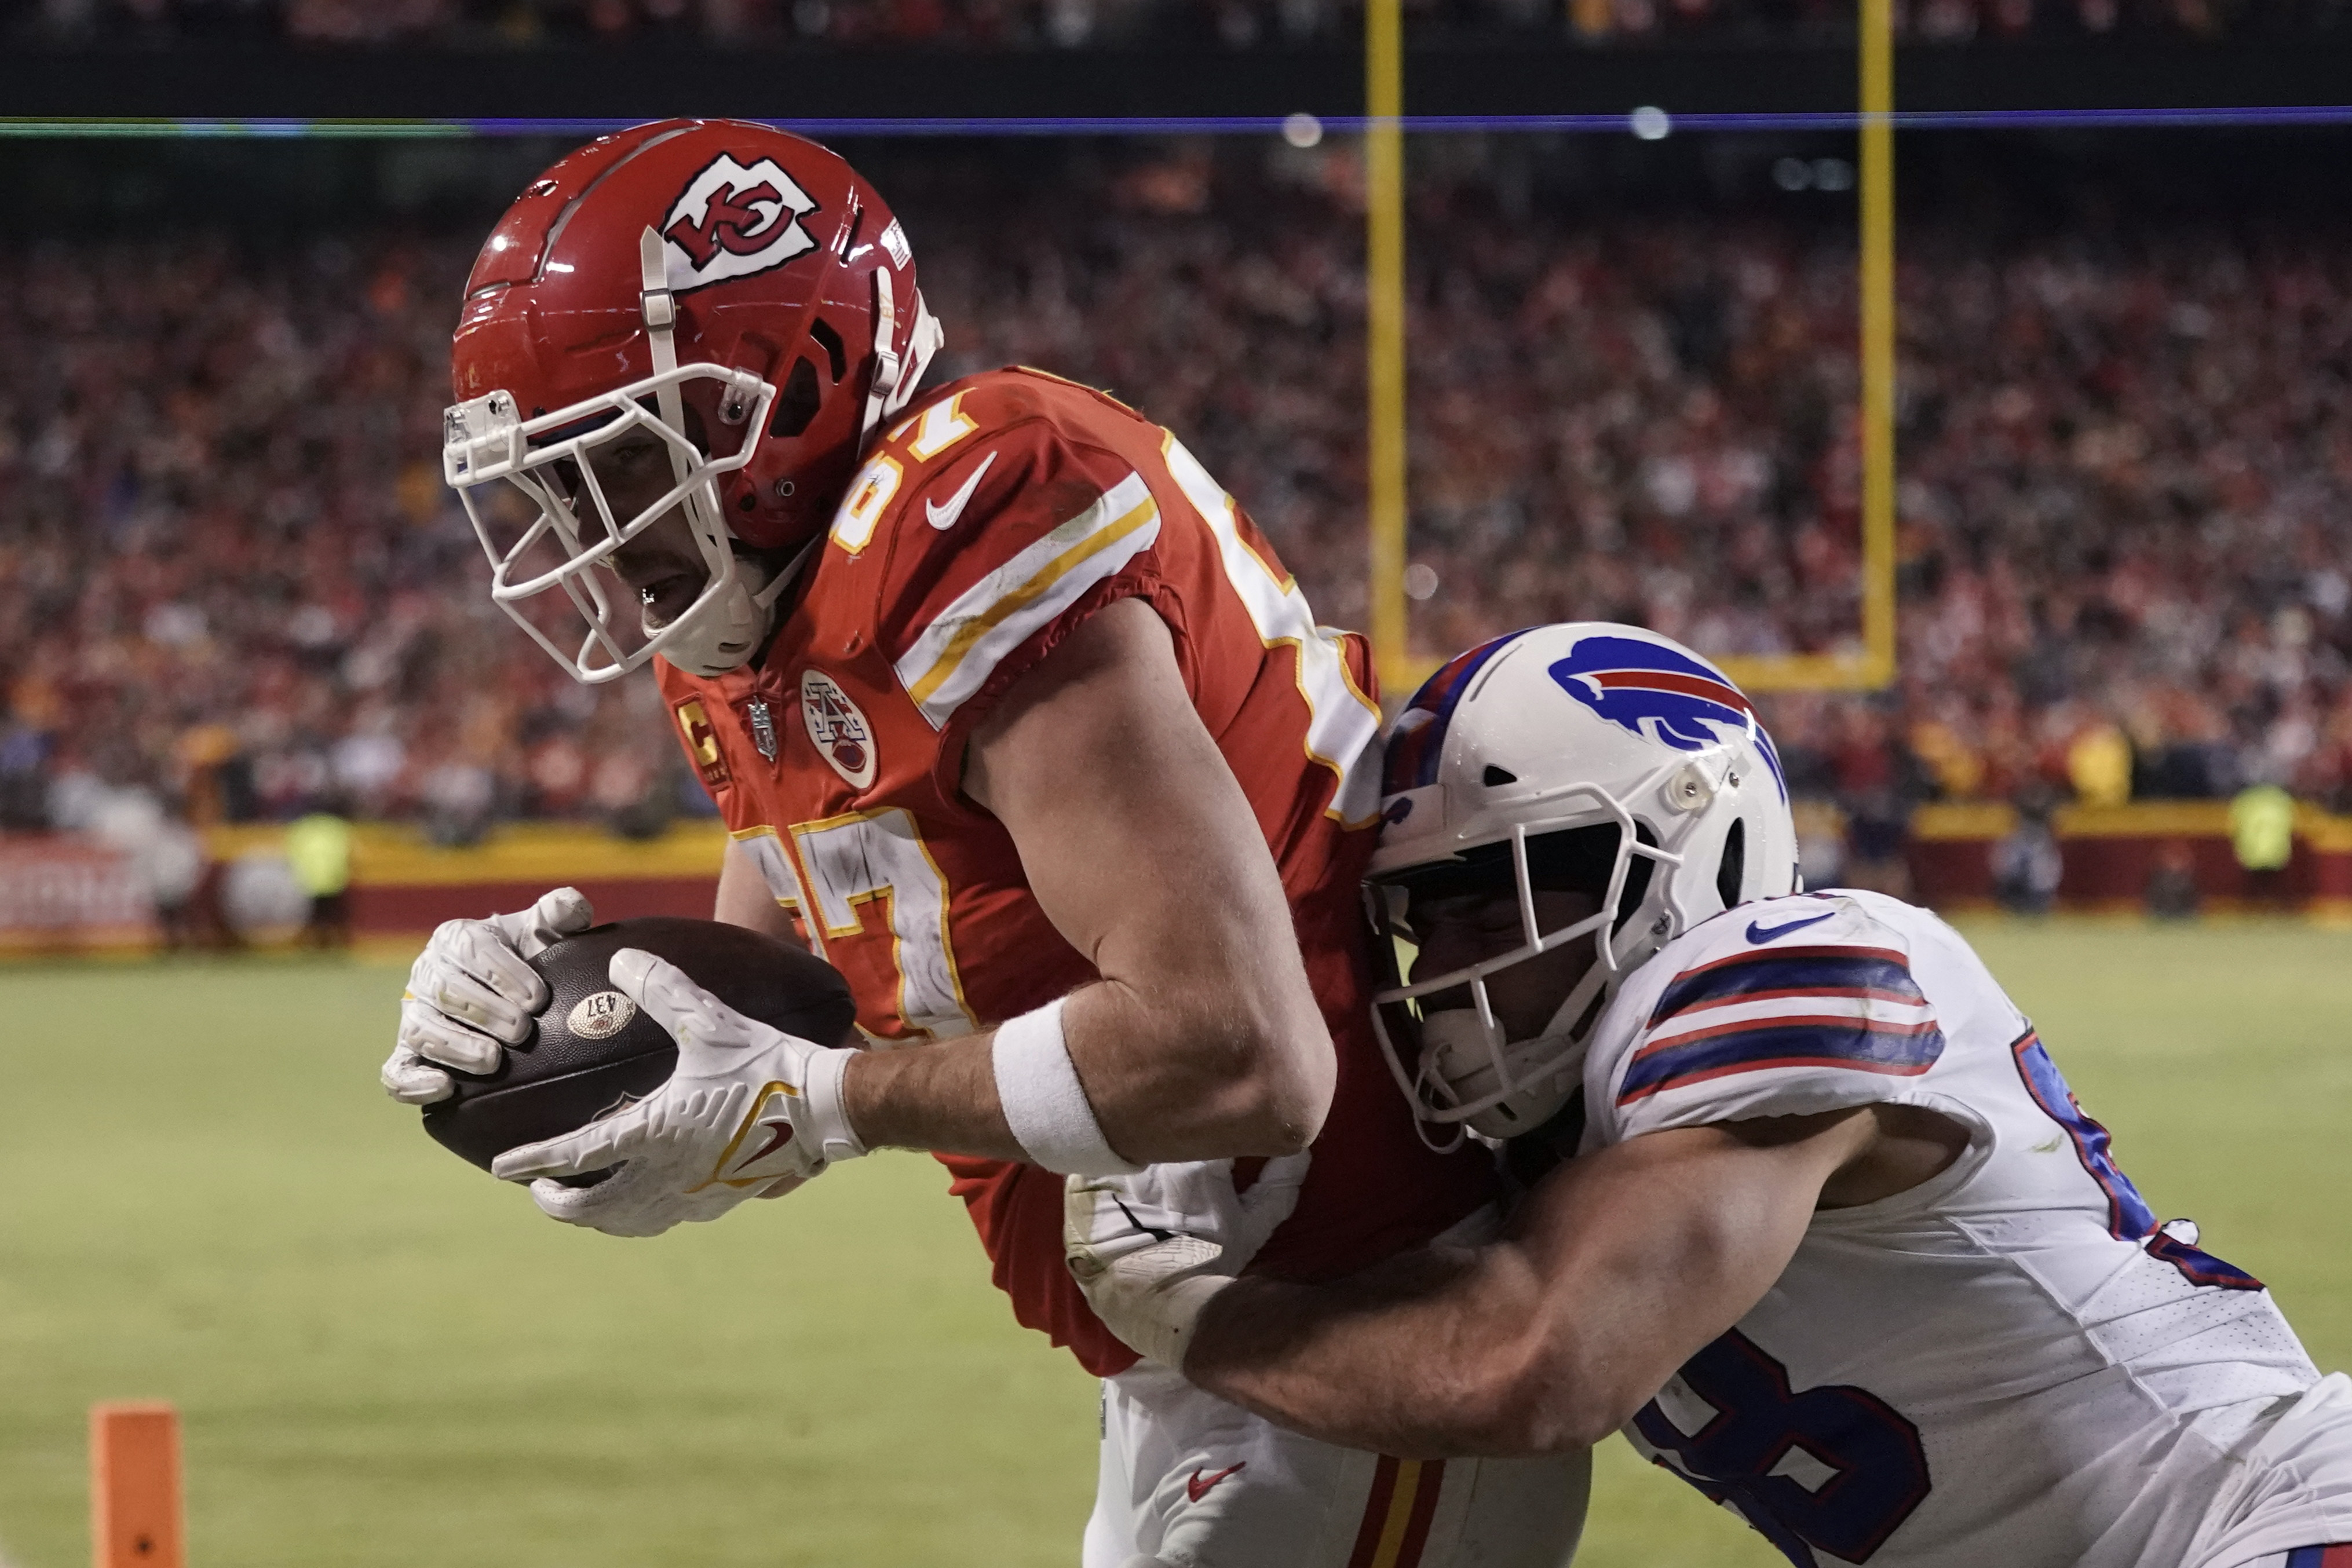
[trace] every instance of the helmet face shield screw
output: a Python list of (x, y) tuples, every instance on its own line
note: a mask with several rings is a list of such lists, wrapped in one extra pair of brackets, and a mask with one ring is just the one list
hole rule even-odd
[(786, 478), (778, 480), (773, 486), (773, 493), (777, 499), (790, 498), (795, 492), (796, 487), (793, 480)]

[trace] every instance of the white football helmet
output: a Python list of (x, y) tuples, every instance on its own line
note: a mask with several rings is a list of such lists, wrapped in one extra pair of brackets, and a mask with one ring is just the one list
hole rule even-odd
[[(1422, 685), (1394, 724), (1388, 746), (1381, 837), (1367, 882), (1382, 977), (1373, 1012), (1383, 1052), (1420, 1119), (1506, 1138), (1536, 1129), (1559, 1111), (1578, 1087), (1589, 1033), (1625, 976), (1676, 935), (1734, 904), (1796, 890), (1796, 837), (1779, 757), (1745, 696), (1712, 664), (1669, 639), (1631, 625), (1580, 622), (1511, 632), (1455, 657)], [(1411, 889), (1476, 882), (1483, 869), (1497, 890), (1516, 887), (1522, 938), (1513, 949), (1444, 973), (1403, 978), (1399, 944), (1415, 942), (1409, 916)], [(1535, 1036), (1507, 1040), (1488, 997), (1487, 977), (1540, 954), (1590, 937), (1597, 959)], [(1598, 896), (1601, 913), (1551, 931), (1539, 930), (1535, 894), (1539, 887), (1570, 888)], [(1446, 991), (1468, 998), (1468, 1005), (1424, 1013), (1419, 999)]]

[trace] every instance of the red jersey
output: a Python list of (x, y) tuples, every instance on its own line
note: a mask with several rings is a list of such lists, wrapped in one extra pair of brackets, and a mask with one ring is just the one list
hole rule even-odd
[[(1191, 699), (1255, 810), (1291, 904), (1309, 979), (1338, 1049), (1338, 1090), (1296, 1210), (1260, 1255), (1262, 1267), (1298, 1278), (1333, 1277), (1434, 1236), (1494, 1195), (1489, 1161), (1477, 1150), (1440, 1156), (1423, 1146), (1372, 1039), (1359, 882), (1374, 843), (1380, 785), (1379, 717), (1361, 639), (1315, 626), (1306, 601), (1253, 523), (1172, 436), (1106, 395), (1032, 370), (978, 374), (940, 390), (884, 435), (856, 478), (760, 664), (708, 680), (656, 665), (684, 746), (731, 830), (814, 946), (848, 977), (869, 1042), (892, 1048), (961, 1036), (1026, 1012), (1099, 977), (1039, 908), (1008, 832), (959, 791), (967, 737), (995, 699), (1098, 608), (1125, 597), (1145, 599), (1167, 623)], [(1071, 1347), (1091, 1373), (1113, 1375), (1136, 1358), (1093, 1317), (1063, 1265), (1063, 1178), (1022, 1164), (942, 1155), (1021, 1322)]]

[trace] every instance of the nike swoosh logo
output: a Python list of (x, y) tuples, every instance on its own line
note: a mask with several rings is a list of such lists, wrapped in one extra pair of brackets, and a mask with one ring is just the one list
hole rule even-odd
[(1202, 1472), (1197, 1469), (1186, 1481), (1186, 1490), (1189, 1500), (1196, 1504), (1202, 1500), (1208, 1493), (1221, 1482), (1245, 1467), (1245, 1460), (1234, 1465), (1203, 1479)]
[(1747, 929), (1747, 940), (1756, 944), (1767, 943), (1780, 936), (1833, 917), (1836, 912), (1832, 911), (1768, 928), (1751, 921)]
[(747, 1169), (791, 1142), (794, 1135), (794, 1129), (789, 1121), (766, 1124), (771, 1134), (770, 1141), (756, 1153), (738, 1164), (737, 1169)]
[(927, 518), (930, 527), (943, 532), (952, 528), (974, 493), (982, 477), (992, 465), (995, 454), (992, 450), (944, 506), (927, 500), (925, 504)]

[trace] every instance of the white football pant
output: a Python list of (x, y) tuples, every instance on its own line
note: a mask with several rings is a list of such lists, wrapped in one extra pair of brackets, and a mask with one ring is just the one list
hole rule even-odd
[(1586, 1506), (1591, 1463), (1586, 1454), (1525, 1459), (1406, 1460), (1338, 1448), (1288, 1432), (1192, 1385), (1174, 1373), (1148, 1361), (1104, 1383), (1098, 1497), (1085, 1535), (1083, 1568), (1562, 1568), (1573, 1555)]

